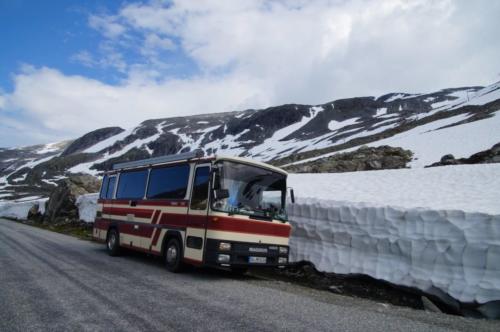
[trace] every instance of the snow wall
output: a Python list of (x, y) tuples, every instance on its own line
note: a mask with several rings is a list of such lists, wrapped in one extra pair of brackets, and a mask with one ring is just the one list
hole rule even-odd
[[(40, 199), (30, 200), (4, 201), (0, 201), (0, 217), (5, 217), (19, 219), (27, 219), (29, 210), (38, 203), (40, 213), (43, 214), (45, 211), (45, 204), (48, 198), (42, 198)], [(81, 195), (77, 197), (76, 203), (79, 213), (79, 219), (85, 222), (93, 222), (96, 214), (98, 193)]]
[(314, 263), (319, 271), (343, 274), (362, 274), (403, 286), (415, 287), (425, 292), (433, 293), (433, 289), (437, 288), (461, 302), (473, 302), (484, 303), (495, 300), (500, 300), (500, 215), (466, 212), (455, 210), (436, 210), (420, 208), (404, 208), (373, 206), (361, 203), (340, 202), (317, 199), (299, 199), (296, 203), (288, 205), (288, 212), (293, 228), (290, 244), (290, 261), (308, 261)]
[(86, 222), (94, 222), (96, 214), (97, 208), (97, 202), (99, 194), (97, 193), (88, 194), (82, 195), (77, 197), (76, 204), (78, 208), (79, 212), (79, 219)]
[(49, 199), (45, 198), (40, 198), (42, 199), (26, 200), (4, 201), (0, 201), (0, 217), (4, 217), (18, 219), (27, 219), (30, 209), (34, 206), (38, 204), (38, 210), (42, 215), (45, 211), (45, 202)]

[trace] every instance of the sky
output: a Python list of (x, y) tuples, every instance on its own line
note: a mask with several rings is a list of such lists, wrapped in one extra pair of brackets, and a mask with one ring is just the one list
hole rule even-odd
[(102, 1), (50, 0), (0, 0), (0, 147), (22, 146), (72, 139), (95, 129), (109, 126), (134, 127), (146, 119), (261, 108), (288, 103), (321, 104), (337, 99), (359, 96), (377, 96), (391, 92), (424, 93), (450, 87), (487, 85), (500, 80), (500, 1), (432, 0), (314, 0), (266, 1), (262, 0)]

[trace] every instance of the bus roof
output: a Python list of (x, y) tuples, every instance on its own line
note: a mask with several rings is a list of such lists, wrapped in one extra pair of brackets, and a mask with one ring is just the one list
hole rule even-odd
[(288, 175), (288, 173), (282, 169), (279, 168), (265, 163), (256, 161), (248, 158), (235, 157), (229, 156), (216, 155), (215, 158), (216, 161), (221, 161), (225, 160), (239, 163), (243, 163), (249, 165), (257, 166), (258, 167), (267, 169), (284, 175)]
[(191, 152), (168, 155), (157, 157), (134, 161), (118, 163), (113, 165), (111, 170), (107, 171), (111, 173), (126, 169), (133, 169), (145, 167), (149, 167), (162, 164), (167, 164), (181, 162), (207, 161), (210, 160), (220, 161), (224, 160), (241, 163), (266, 169), (285, 175), (289, 175), (286, 171), (268, 164), (247, 158), (218, 155), (212, 156), (204, 156), (204, 152), (201, 150), (195, 150)]

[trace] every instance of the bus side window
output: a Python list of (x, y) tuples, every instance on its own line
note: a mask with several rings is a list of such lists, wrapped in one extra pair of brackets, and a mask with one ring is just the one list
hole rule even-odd
[(146, 181), (148, 173), (148, 170), (142, 169), (144, 170), (139, 170), (123, 172), (120, 175), (120, 179), (117, 186), (116, 197), (118, 199), (141, 199), (144, 197), (146, 185)]
[(110, 177), (108, 182), (108, 186), (105, 198), (108, 199), (112, 199), (115, 187), (116, 180), (116, 176), (112, 176), (114, 177)]
[(196, 171), (193, 185), (193, 189), (190, 208), (194, 210), (205, 210), (207, 207), (208, 199), (209, 179), (209, 175), (210, 171), (209, 167), (200, 167), (196, 169)]
[(107, 195), (106, 195), (108, 187), (108, 183), (109, 177), (106, 175), (105, 175), (102, 181), (101, 189), (100, 193), (99, 198), (102, 199), (106, 198)]

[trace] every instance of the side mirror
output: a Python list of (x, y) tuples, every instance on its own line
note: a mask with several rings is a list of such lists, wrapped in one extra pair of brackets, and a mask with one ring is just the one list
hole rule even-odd
[(225, 189), (216, 189), (213, 191), (215, 200), (226, 199), (224, 198), (229, 198), (229, 190)]
[(295, 197), (293, 188), (289, 188), (290, 190), (290, 194), (291, 202), (294, 203), (295, 203)]

